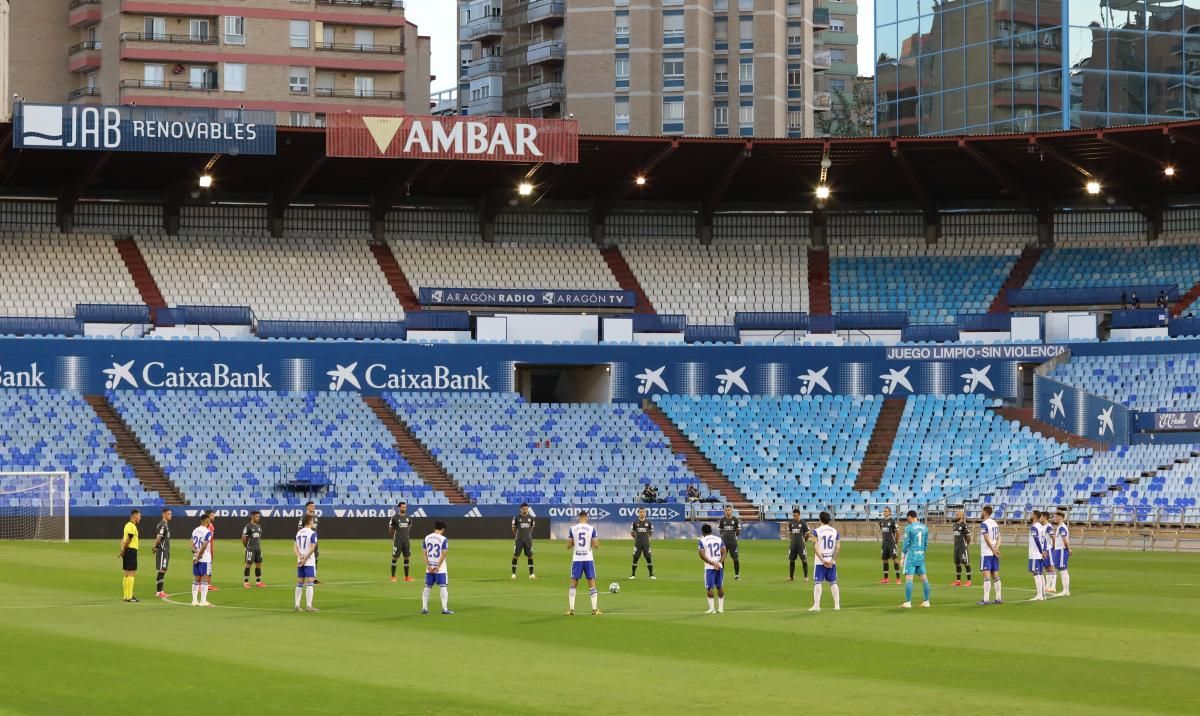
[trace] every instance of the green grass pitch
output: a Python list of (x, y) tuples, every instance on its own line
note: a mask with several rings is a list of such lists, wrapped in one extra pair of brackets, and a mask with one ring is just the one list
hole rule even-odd
[[(421, 583), (389, 583), (389, 544), (378, 540), (323, 543), (315, 615), (292, 612), (294, 562), (287, 541), (266, 543), (265, 589), (241, 590), (240, 544), (224, 540), (217, 546), (215, 610), (189, 608), (190, 562), (179, 544), (167, 583), (172, 602), (154, 600), (152, 559), (144, 553), (136, 589), (142, 604), (122, 604), (116, 542), (0, 543), (0, 713), (380, 713), (382, 709), (422, 713), (675, 713), (689, 711), (804, 713), (1200, 713), (1200, 568), (1194, 555), (1078, 551), (1072, 563), (1072, 597), (1039, 604), (1025, 602), (1033, 586), (1015, 547), (1007, 551), (1004, 607), (976, 607), (980, 588), (953, 588), (948, 546), (936, 546), (930, 555), (934, 609), (898, 611), (903, 587), (880, 585), (876, 545), (847, 542), (839, 565), (843, 610), (811, 614), (811, 584), (786, 582), (786, 545), (781, 542), (744, 542), (741, 582), (728, 581), (727, 614), (706, 616), (700, 564), (691, 541), (656, 542), (657, 581), (629, 581), (629, 543), (606, 542), (597, 554), (603, 616), (589, 616), (586, 589), (579, 595), (580, 616), (565, 617), (569, 556), (562, 542), (538, 542), (538, 582), (528, 581), (522, 559), (516, 581), (510, 580), (510, 542), (453, 541), (449, 559), (452, 616), (418, 615)], [(621, 582), (619, 595), (606, 591), (611, 581)]]

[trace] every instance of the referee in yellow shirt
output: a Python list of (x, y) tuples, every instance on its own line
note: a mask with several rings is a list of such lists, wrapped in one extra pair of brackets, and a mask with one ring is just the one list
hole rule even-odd
[(133, 594), (135, 577), (138, 566), (137, 559), (137, 552), (139, 545), (139, 538), (137, 526), (141, 519), (140, 510), (134, 508), (130, 514), (129, 521), (124, 525), (121, 549), (119, 555), (122, 561), (122, 567), (124, 576), (122, 582), (123, 602), (140, 602)]

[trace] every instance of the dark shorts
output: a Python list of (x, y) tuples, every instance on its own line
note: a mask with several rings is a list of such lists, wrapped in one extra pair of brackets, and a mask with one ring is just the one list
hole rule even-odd
[(245, 552), (245, 559), (246, 563), (250, 563), (261, 564), (263, 560), (262, 557), (262, 553), (261, 549), (256, 550), (248, 549)]
[(881, 559), (885, 561), (890, 559), (895, 560), (899, 558), (897, 545), (884, 543), (882, 548)]
[(394, 542), (392, 550), (392, 559), (395, 560), (401, 555), (407, 559), (411, 557), (411, 542), (406, 540)]
[(170, 555), (169, 550), (160, 550), (155, 552), (155, 561), (156, 571), (165, 572), (168, 570), (169, 560)]
[(636, 562), (640, 557), (644, 556), (647, 562), (650, 562), (652, 558), (651, 553), (651, 548), (649, 543), (638, 543), (636, 541), (633, 551), (633, 560)]
[(123, 552), (122, 563), (122, 567), (123, 571), (136, 571), (138, 568), (137, 549), (128, 548)]
[(533, 557), (533, 545), (531, 540), (524, 540), (518, 539), (514, 541), (514, 557), (523, 553), (528, 557)]
[(954, 549), (954, 561), (955, 565), (962, 565), (969, 564), (969, 552), (966, 545), (958, 546), (956, 545)]
[(788, 561), (794, 561), (798, 558), (807, 563), (807, 555), (805, 546), (802, 544), (798, 545), (796, 544), (792, 544), (789, 553)]
[(736, 560), (739, 559), (738, 543), (736, 539), (734, 540), (723, 540), (723, 543), (727, 551), (728, 556)]

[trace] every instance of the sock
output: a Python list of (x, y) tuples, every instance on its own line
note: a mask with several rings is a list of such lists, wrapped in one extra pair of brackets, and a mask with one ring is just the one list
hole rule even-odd
[(396, 578), (397, 565), (397, 561), (392, 559), (390, 567), (390, 574), (392, 578)]
[(991, 594), (992, 580), (985, 578), (983, 582), (983, 601), (987, 602), (991, 600)]
[(1034, 575), (1035, 583), (1036, 597), (1040, 598), (1044, 597), (1045, 583), (1042, 575)]
[(795, 569), (795, 560), (789, 560), (789, 579), (794, 579)]
[(157, 572), (156, 581), (156, 592), (160, 593), (165, 591), (164, 585), (165, 579), (165, 572)]
[(807, 579), (809, 575), (809, 568), (808, 564), (806, 560), (802, 560), (802, 564), (803, 576)]
[(740, 560), (736, 558), (734, 560), (735, 573), (735, 577), (740, 575)]
[(598, 590), (595, 588), (591, 588), (589, 591), (590, 596), (591, 606), (593, 610), (598, 610)]
[(528, 570), (530, 575), (533, 575), (535, 572), (534, 566), (534, 562), (532, 558), (527, 559), (528, 565)]
[(654, 577), (654, 569), (652, 563), (648, 561), (647, 563), (647, 567), (649, 574), (650, 577)]
[(714, 602), (714, 598), (710, 596), (708, 597), (707, 598), (708, 608), (710, 611), (715, 609)]
[(301, 605), (301, 600), (303, 592), (303, 584), (298, 583), (295, 590), (294, 602), (294, 606), (298, 609)]
[(194, 581), (191, 588), (192, 600), (193, 605), (198, 603), (199, 584)]
[(967, 581), (972, 581), (972, 572), (969, 562), (966, 566), (967, 577)]
[(1002, 601), (1002, 597), (1001, 580), (998, 578), (994, 578), (993, 582), (994, 596), (995, 601)]
[(209, 589), (209, 583), (200, 583), (200, 600), (202, 604), (207, 603), (207, 596)]
[(313, 605), (313, 601), (314, 589), (311, 583), (305, 587), (306, 604), (310, 609)]
[(255, 567), (255, 577), (257, 583), (261, 583), (262, 579), (262, 571), (260, 567)]
[(250, 572), (250, 568), (251, 567), (247, 566), (244, 569), (244, 583), (248, 583), (249, 581)]
[(574, 612), (576, 597), (577, 589), (573, 587), (570, 588), (568, 593), (569, 601), (569, 609)]
[(404, 576), (407, 578), (410, 574), (410, 561), (407, 557), (403, 563)]
[(422, 593), (422, 610), (427, 612), (428, 608), (429, 597), (431, 592), (430, 587), (426, 586)]
[(831, 587), (831, 592), (835, 609), (840, 609), (840, 589), (838, 584), (834, 583)]
[(1050, 590), (1055, 591), (1057, 588), (1058, 577), (1058, 573), (1057, 572), (1050, 574)]
[(819, 607), (821, 599), (823, 588), (822, 582), (818, 581), (814, 586), (814, 592), (813, 590), (814, 600), (814, 606)]
[(923, 583), (923, 589), (924, 601), (929, 601), (931, 594), (931, 586), (927, 578)]
[(1070, 593), (1070, 584), (1069, 571), (1065, 570), (1061, 572), (1063, 584), (1063, 589), (1064, 593)]
[(635, 561), (631, 566), (631, 576), (636, 576), (637, 564)]
[(129, 576), (123, 576), (121, 584), (122, 592), (122, 597), (125, 601), (129, 599)]
[(961, 581), (962, 569), (962, 564), (956, 564), (956, 581)]
[(127, 579), (129, 579), (129, 588), (128, 586), (129, 597), (133, 598), (134, 595), (135, 577), (131, 576)]
[(911, 600), (913, 589), (913, 582), (910, 580), (905, 580), (905, 602), (911, 602)]
[(448, 587), (444, 586), (440, 586), (440, 599), (443, 611), (448, 611)]
[(717, 599), (717, 606), (719, 611), (723, 611), (724, 597), (720, 595)]
[(888, 565), (884, 561), (882, 571), (883, 572), (882, 577), (884, 580), (888, 579), (889, 572), (888, 571)]
[(512, 574), (515, 575), (517, 568), (518, 560), (515, 555), (512, 559), (511, 566)]
[(895, 574), (896, 579), (900, 579), (901, 575), (901, 571), (899, 563), (894, 561), (893, 563), (893, 567)]

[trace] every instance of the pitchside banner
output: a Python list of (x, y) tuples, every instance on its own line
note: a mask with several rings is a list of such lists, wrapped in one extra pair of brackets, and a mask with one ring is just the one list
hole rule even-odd
[[(536, 517), (555, 521), (576, 520), (580, 510), (588, 512), (590, 521), (628, 523), (636, 519), (638, 509), (647, 509), (648, 519), (657, 522), (678, 522), (686, 518), (685, 505), (677, 503), (641, 504), (637, 503), (608, 504), (582, 503), (567, 505), (531, 504), (530, 511)], [(409, 513), (417, 518), (452, 519), (481, 518), (510, 518), (516, 515), (518, 508), (512, 505), (436, 505), (422, 506), (409, 504)], [(256, 505), (228, 506), (195, 505), (191, 506), (169, 506), (176, 518), (198, 518), (202, 511), (212, 508), (218, 518), (248, 518), (251, 511), (259, 510), (265, 518), (301, 517), (306, 509), (302, 506)], [(341, 506), (319, 505), (316, 510), (320, 519), (339, 518), (373, 518), (386, 519), (394, 513), (394, 505), (347, 505)], [(104, 507), (71, 507), (72, 517), (104, 517), (128, 515), (132, 506)], [(157, 514), (162, 506), (140, 507), (145, 514)]]
[(1135, 414), (1135, 426), (1137, 430), (1147, 432), (1196, 431), (1200, 431), (1200, 412), (1188, 411), (1169, 411), (1165, 412), (1149, 413), (1144, 412)]
[(381, 116), (350, 113), (331, 113), (327, 119), (326, 152), (329, 157), (457, 160), (568, 163), (578, 163), (578, 123), (573, 120), (491, 117)]
[(491, 306), (586, 308), (633, 308), (637, 304), (633, 291), (609, 290), (558, 290), (536, 289), (483, 289), (461, 288), (421, 288), (419, 292), (420, 304), (427, 305), (467, 306)]
[(276, 152), (275, 112), (194, 108), (171, 108), (136, 106), (82, 106), (21, 103), (15, 106), (13, 143), (15, 148), (135, 152), (270, 155)]

